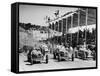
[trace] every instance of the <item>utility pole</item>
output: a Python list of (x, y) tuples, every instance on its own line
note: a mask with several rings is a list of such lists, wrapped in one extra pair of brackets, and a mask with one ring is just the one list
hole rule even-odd
[[(73, 28), (73, 14), (71, 17), (71, 28)], [(71, 47), (72, 45), (72, 32), (71, 34)]]
[[(73, 14), (71, 17), (71, 28), (73, 28)], [(72, 50), (72, 61), (74, 61), (74, 50)], [(71, 48), (73, 44), (72, 41), (72, 32), (71, 34)]]
[(66, 35), (66, 43), (67, 41), (67, 31), (68, 33), (67, 28), (67, 22), (68, 18), (66, 18), (66, 33), (65, 31)]
[(85, 44), (87, 44), (87, 40), (86, 42), (87, 36), (87, 27), (88, 23), (87, 25), (88, 17), (88, 7), (86, 10), (86, 19), (85, 23), (86, 21), (86, 26), (85, 37)]
[(62, 25), (61, 30), (62, 34), (61, 39), (61, 44), (63, 40), (63, 18), (61, 21), (61, 27)]
[(77, 39), (77, 44), (80, 42), (78, 41), (79, 39), (79, 32), (80, 20), (80, 8), (78, 8), (78, 28)]

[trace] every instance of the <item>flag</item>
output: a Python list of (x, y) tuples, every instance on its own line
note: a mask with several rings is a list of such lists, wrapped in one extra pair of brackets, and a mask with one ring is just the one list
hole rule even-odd
[(59, 10), (56, 10), (54, 14), (55, 14), (56, 18), (59, 14)]
[(44, 21), (45, 19), (48, 23), (50, 21), (50, 17), (49, 16), (45, 16)]

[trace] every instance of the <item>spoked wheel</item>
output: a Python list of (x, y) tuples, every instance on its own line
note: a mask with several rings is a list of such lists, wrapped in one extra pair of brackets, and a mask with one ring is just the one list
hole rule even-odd
[(84, 52), (82, 57), (84, 61), (85, 59), (86, 61), (86, 53)]
[(48, 55), (46, 55), (46, 65), (48, 62)]
[(31, 57), (31, 65), (33, 65), (33, 59)]
[(93, 60), (96, 60), (96, 52), (94, 52), (93, 55)]
[(58, 61), (61, 61), (60, 54), (58, 54)]
[(74, 54), (72, 54), (72, 61), (74, 61)]
[(52, 58), (56, 59), (56, 54), (54, 52), (53, 55), (54, 57)]

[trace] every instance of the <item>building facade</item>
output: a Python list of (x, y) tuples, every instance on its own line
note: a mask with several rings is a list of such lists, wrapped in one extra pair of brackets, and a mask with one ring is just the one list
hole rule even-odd
[[(94, 35), (95, 35), (94, 38), (95, 39), (96, 39), (96, 9), (94, 8), (79, 8), (78, 10), (67, 13), (65, 13), (65, 14), (61, 16), (56, 18), (49, 21), (48, 20), (49, 26), (49, 28), (56, 31), (60, 32), (63, 34), (59, 37), (54, 37), (55, 39), (53, 40), (60, 43), (65, 42), (63, 43), (68, 43), (72, 45), (75, 44), (73, 45), (79, 44), (83, 44), (84, 42), (89, 43), (90, 43), (92, 42), (87, 40), (89, 40), (87, 35), (89, 34), (90, 35), (88, 32), (91, 32), (88, 30), (92, 30), (93, 35), (92, 33), (91, 36)], [(92, 40), (95, 42), (97, 40)]]

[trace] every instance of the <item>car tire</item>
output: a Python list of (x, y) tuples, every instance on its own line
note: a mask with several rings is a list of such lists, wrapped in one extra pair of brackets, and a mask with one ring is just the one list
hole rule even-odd
[(86, 53), (84, 51), (83, 56), (83, 60), (86, 60)]
[(96, 58), (96, 52), (92, 51), (91, 55), (93, 60), (97, 59)]
[(56, 59), (56, 55), (57, 54), (53, 53), (53, 58)]
[(58, 61), (61, 61), (60, 54), (58, 54)]
[(32, 65), (33, 65), (33, 61), (32, 56), (30, 60), (31, 64)]
[(46, 55), (46, 65), (48, 62), (48, 55)]

